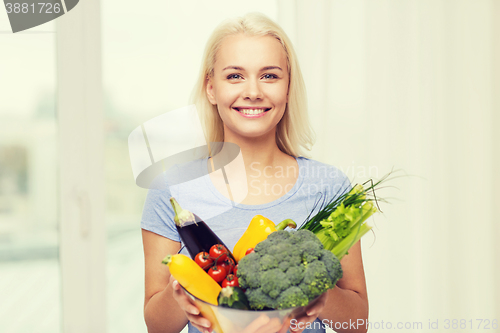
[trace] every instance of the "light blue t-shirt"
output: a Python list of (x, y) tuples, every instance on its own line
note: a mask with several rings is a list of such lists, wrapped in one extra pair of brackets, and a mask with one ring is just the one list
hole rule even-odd
[[(299, 168), (299, 173), (297, 181), (289, 191), (281, 197), (271, 202), (260, 205), (246, 205), (233, 202), (221, 194), (215, 187), (211, 181), (207, 169), (207, 158), (194, 161), (170, 171), (162, 177), (162, 182), (168, 185), (149, 190), (144, 207), (141, 223), (142, 228), (180, 243), (180, 238), (173, 219), (174, 213), (169, 200), (172, 196), (177, 200), (181, 207), (190, 211), (197, 215), (218, 235), (228, 248), (232, 249), (246, 229), (252, 218), (258, 214), (262, 215), (277, 223), (288, 218), (293, 219), (299, 227), (311, 213), (315, 214), (323, 203), (350, 190), (351, 186), (349, 180), (343, 172), (333, 166), (302, 157), (296, 158)], [(316, 330), (303, 330), (308, 333), (325, 332), (323, 328)], [(200, 332), (189, 323), (189, 333)], [(201, 175), (200, 177), (185, 177), (186, 174)], [(177, 182), (179, 178), (189, 179), (181, 183)]]

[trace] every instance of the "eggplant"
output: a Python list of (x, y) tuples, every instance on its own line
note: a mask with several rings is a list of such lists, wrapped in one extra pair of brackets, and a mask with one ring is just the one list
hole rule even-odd
[(172, 197), (170, 201), (174, 210), (175, 214), (174, 220), (176, 225), (177, 230), (184, 245), (188, 251), (193, 260), (197, 254), (204, 251), (208, 253), (213, 245), (218, 244), (223, 244), (228, 251), (228, 256), (234, 260), (234, 257), (229, 249), (201, 218), (189, 211), (181, 208), (177, 201)]

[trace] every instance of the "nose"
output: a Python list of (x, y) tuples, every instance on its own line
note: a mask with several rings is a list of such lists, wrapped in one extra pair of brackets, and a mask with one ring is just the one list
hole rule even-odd
[(246, 82), (246, 83), (244, 87), (243, 96), (244, 99), (252, 100), (256, 100), (264, 98), (263, 97), (263, 93), (258, 81), (259, 80), (251, 79)]

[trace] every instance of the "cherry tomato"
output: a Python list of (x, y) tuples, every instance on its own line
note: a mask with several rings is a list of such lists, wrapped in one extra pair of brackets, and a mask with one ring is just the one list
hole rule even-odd
[(224, 280), (223, 280), (222, 285), (223, 289), (225, 287), (239, 287), (238, 278), (233, 274), (228, 274)]
[(227, 274), (231, 274), (235, 266), (234, 260), (231, 258), (226, 258), (222, 264), (220, 265), (226, 269)]
[(213, 264), (213, 260), (210, 257), (209, 253), (205, 252), (199, 252), (195, 257), (195, 262), (202, 268), (206, 270), (207, 269)]
[(226, 276), (226, 272), (224, 268), (219, 265), (216, 265), (209, 268), (208, 273), (217, 283), (221, 283), (225, 278)]
[(237, 275), (238, 265), (236, 265), (233, 269), (233, 270), (232, 274), (236, 276)]
[(250, 248), (246, 251), (245, 255), (247, 255), (254, 252), (254, 248)]
[(209, 252), (212, 259), (218, 263), (222, 263), (227, 257), (228, 251), (223, 245), (219, 244), (215, 244), (210, 248), (210, 252)]

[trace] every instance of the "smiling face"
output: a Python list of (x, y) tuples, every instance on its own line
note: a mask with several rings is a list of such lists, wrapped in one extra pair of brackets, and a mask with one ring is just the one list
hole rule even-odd
[(206, 89), (208, 99), (213, 105), (217, 105), (219, 114), (224, 124), (224, 141), (233, 141), (239, 138), (257, 138), (267, 136), (274, 138), (276, 127), (285, 112), (288, 96), (289, 74), (288, 75), (286, 54), (281, 44), (276, 38), (269, 36), (255, 36), (251, 37), (240, 34), (226, 37), (223, 41), (217, 53), (213, 74), (209, 79)]

